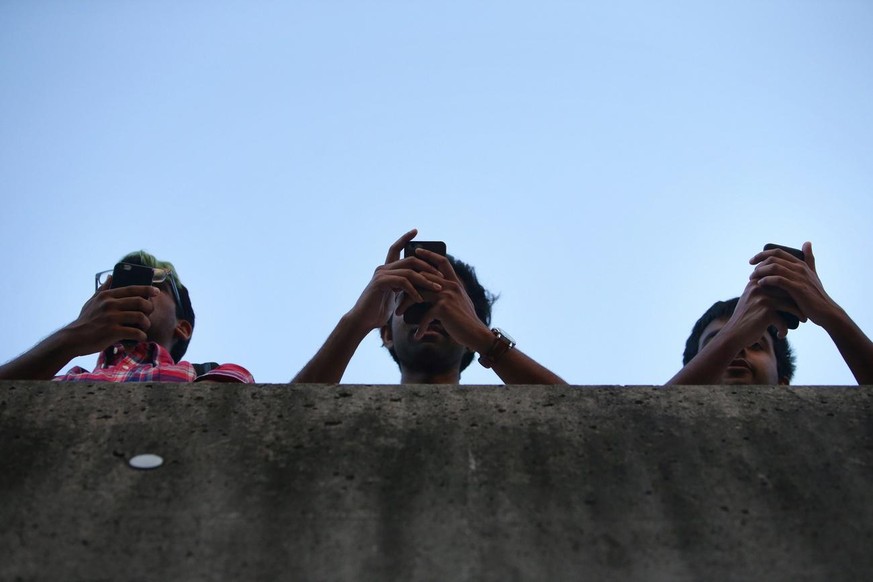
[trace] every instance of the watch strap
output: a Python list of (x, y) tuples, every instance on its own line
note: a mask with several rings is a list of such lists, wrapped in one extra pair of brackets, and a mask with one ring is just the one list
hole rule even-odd
[(490, 368), (500, 360), (508, 351), (514, 347), (515, 342), (497, 327), (490, 330), (494, 336), (494, 340), (487, 352), (480, 354), (478, 360), (481, 365), (486, 368)]

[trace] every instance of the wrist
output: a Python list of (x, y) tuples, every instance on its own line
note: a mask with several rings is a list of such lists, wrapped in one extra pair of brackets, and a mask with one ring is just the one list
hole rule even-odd
[(823, 312), (813, 319), (813, 322), (825, 329), (827, 331), (833, 328), (845, 325), (846, 321), (850, 319), (845, 311), (838, 305), (831, 301), (828, 306)]
[(515, 340), (504, 331), (495, 327), (490, 330), (492, 337), (491, 343), (485, 352), (480, 351), (479, 363), (486, 368), (491, 368), (501, 360), (516, 344)]
[[(708, 353), (710, 358), (721, 363), (727, 364), (744, 348), (754, 341), (746, 338), (747, 334), (738, 329), (730, 327), (726, 324), (709, 342), (700, 349), (698, 353)], [(756, 338), (765, 333), (767, 331), (762, 331)]]
[(375, 326), (370, 322), (366, 321), (365, 317), (354, 309), (343, 315), (338, 323), (337, 328), (343, 332), (361, 341), (371, 331), (381, 326)]
[(60, 359), (64, 359), (67, 361), (80, 356), (90, 355), (94, 351), (89, 351), (84, 348), (80, 339), (80, 335), (77, 331), (74, 322), (52, 334), (44, 342), (46, 347)]
[(495, 337), (491, 329), (483, 324), (476, 329), (471, 344), (466, 346), (469, 350), (482, 354), (488, 351), (494, 343)]

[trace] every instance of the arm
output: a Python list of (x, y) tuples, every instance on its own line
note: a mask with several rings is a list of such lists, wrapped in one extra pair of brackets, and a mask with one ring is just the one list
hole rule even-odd
[(497, 362), (493, 365), (493, 369), (505, 384), (533, 384), (566, 385), (567, 382), (519, 350), (514, 348), (508, 352)]
[(436, 279), (432, 281), (425, 279), (421, 272), (440, 274), (434, 267), (415, 257), (399, 258), (404, 245), (416, 236), (417, 230), (413, 229), (398, 239), (389, 249), (385, 264), (378, 266), (371, 280), (352, 309), (344, 315), (317, 353), (290, 382), (295, 383), (339, 383), (350, 361), (361, 342), (371, 330), (381, 327), (389, 318), (394, 308), (397, 294), (403, 292), (413, 301), (424, 301), (415, 286), (437, 290), (441, 288)]
[(49, 380), (73, 358), (94, 353), (122, 340), (146, 341), (150, 321), (148, 317), (154, 307), (149, 299), (160, 292), (152, 286), (132, 286), (109, 290), (108, 280), (83, 307), (78, 318), (68, 325), (55, 332), (28, 351), (0, 367), (0, 379), (14, 379)]
[[(415, 253), (438, 267), (442, 277), (442, 289), (437, 292), (426, 294), (433, 305), (423, 317), (416, 338), (420, 339), (419, 335), (424, 334), (432, 321), (438, 320), (454, 341), (475, 352), (486, 353), (492, 348), (495, 337), (487, 325), (480, 320), (462, 282), (458, 277), (449, 260), (445, 257), (423, 249), (417, 249)], [(512, 349), (507, 352), (493, 365), (493, 369), (505, 384), (567, 384), (564, 380), (517, 349)], [(398, 309), (398, 314), (402, 314), (412, 301), (407, 299)], [(433, 275), (426, 273), (426, 277), (433, 279)]]
[(709, 385), (720, 384), (728, 367), (742, 350), (755, 342), (765, 334), (770, 326), (775, 326), (780, 337), (784, 337), (787, 333), (786, 321), (779, 315), (779, 311), (789, 312), (799, 316), (797, 307), (783, 294), (768, 290), (754, 281), (749, 281), (732, 315), (711, 339), (701, 338), (703, 343), (698, 352), (666, 385)]
[(749, 261), (757, 265), (751, 277), (761, 285), (779, 289), (788, 294), (807, 318), (823, 328), (830, 336), (859, 384), (873, 384), (873, 343), (838, 304), (825, 291), (817, 272), (811, 243), (807, 242), (803, 245), (805, 260), (800, 260), (781, 250), (773, 250), (759, 253)]
[(350, 361), (364, 337), (370, 332), (372, 328), (361, 322), (359, 318), (351, 311), (342, 317), (325, 342), (315, 355), (298, 373), (290, 383), (339, 383)]
[[(523, 384), (566, 385), (567, 382), (519, 350), (514, 346), (492, 363), (491, 367), (505, 384)], [(486, 327), (488, 334), (477, 344), (482, 346), (474, 350), (480, 354), (488, 354), (495, 344), (495, 335)]]

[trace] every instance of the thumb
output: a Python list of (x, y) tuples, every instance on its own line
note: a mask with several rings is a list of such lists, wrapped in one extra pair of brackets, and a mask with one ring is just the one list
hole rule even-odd
[(812, 248), (812, 243), (808, 241), (803, 244), (802, 248), (804, 255), (804, 259), (806, 263), (810, 268), (814, 272), (816, 272), (815, 259)]
[(97, 289), (95, 293), (96, 294), (98, 293), (109, 289), (111, 285), (112, 281), (112, 275), (108, 275), (106, 281), (103, 282)]

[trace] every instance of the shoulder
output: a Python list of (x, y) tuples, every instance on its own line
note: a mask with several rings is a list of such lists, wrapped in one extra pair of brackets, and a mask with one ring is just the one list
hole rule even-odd
[(204, 381), (226, 382), (239, 383), (255, 383), (254, 379), (251, 373), (245, 368), (239, 365), (226, 363), (220, 365), (214, 362), (209, 362), (200, 364), (191, 364), (195, 370), (196, 376), (195, 382)]

